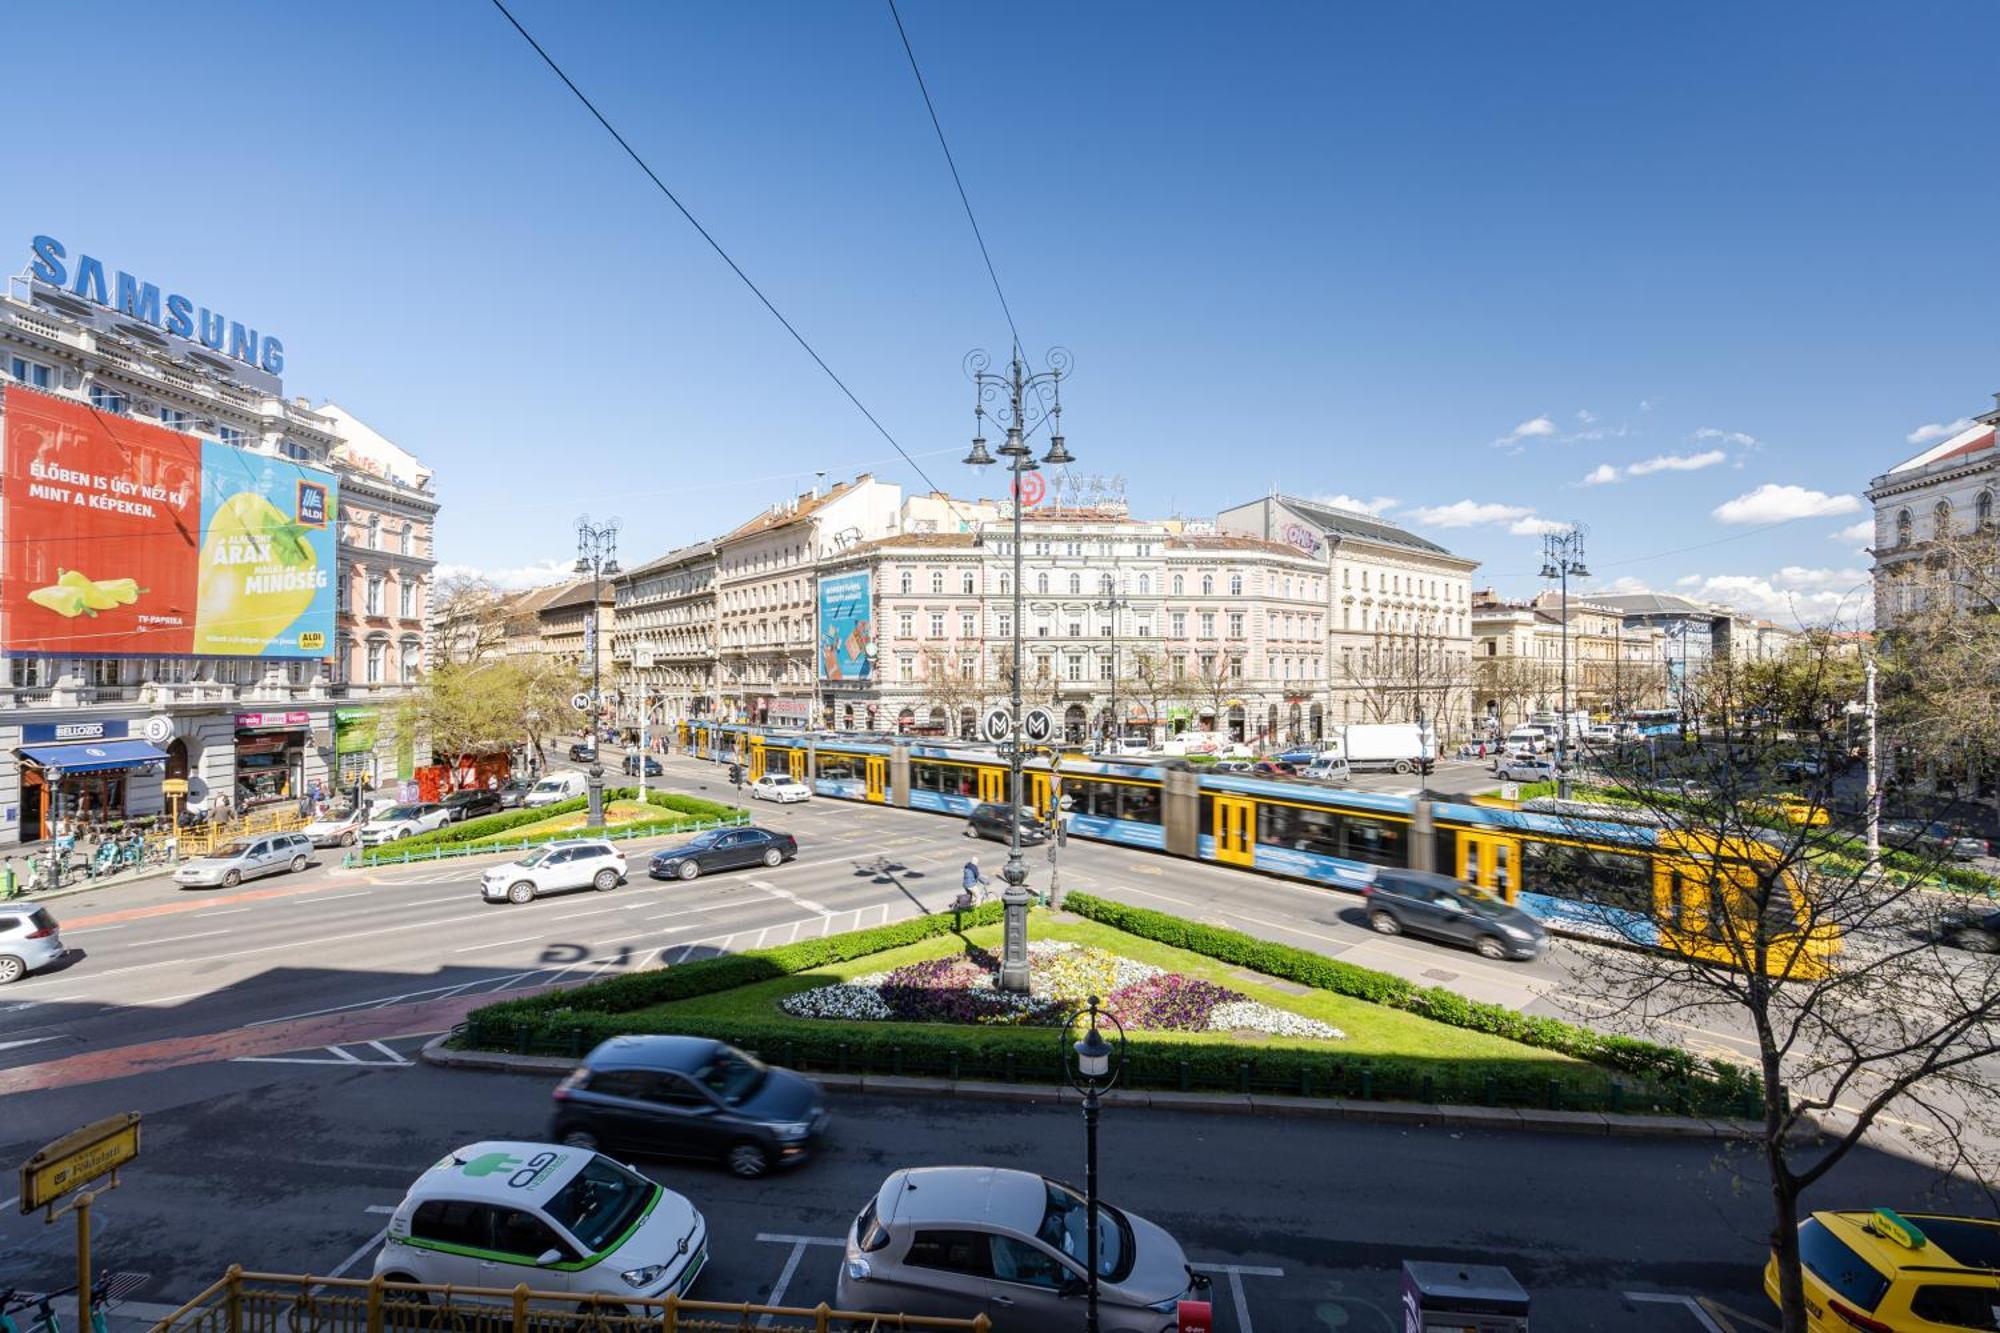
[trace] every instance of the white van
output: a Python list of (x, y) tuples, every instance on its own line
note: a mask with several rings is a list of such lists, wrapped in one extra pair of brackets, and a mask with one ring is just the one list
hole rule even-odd
[(588, 779), (584, 773), (572, 771), (548, 775), (537, 782), (524, 797), (522, 806), (533, 808), (551, 804), (584, 795), (588, 788)]
[(1538, 754), (1549, 748), (1551, 741), (1548, 733), (1538, 726), (1524, 725), (1515, 728), (1508, 733), (1505, 742), (1505, 747), (1508, 752), (1516, 752)]

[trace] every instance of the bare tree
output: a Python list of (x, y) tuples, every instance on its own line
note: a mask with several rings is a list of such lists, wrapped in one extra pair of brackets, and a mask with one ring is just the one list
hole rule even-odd
[(1489, 702), (1495, 706), (1497, 719), (1503, 729), (1525, 719), (1536, 701), (1546, 696), (1548, 671), (1544, 665), (1531, 658), (1516, 655), (1477, 657), (1472, 662), (1471, 681), (1475, 708), (1482, 708)]
[(1180, 697), (1184, 680), (1174, 676), (1171, 663), (1175, 660), (1162, 650), (1150, 648), (1134, 649), (1131, 658), (1132, 665), (1127, 681), (1121, 684), (1121, 691), (1144, 702), (1150, 719), (1155, 743), (1159, 741), (1168, 708)]
[(1404, 632), (1378, 631), (1357, 660), (1344, 652), (1339, 670), (1346, 683), (1360, 692), (1365, 720), (1378, 723), (1428, 721), (1442, 733), (1463, 720), (1469, 675), (1464, 662), (1453, 655), (1448, 637), (1429, 627)]
[(491, 580), (471, 573), (452, 573), (439, 576), (434, 582), (429, 603), (434, 665), (480, 661), (501, 651), (506, 641), (506, 597)]
[(976, 717), (987, 696), (980, 665), (981, 658), (968, 656), (973, 664), (973, 674), (969, 677), (964, 674), (960, 655), (936, 648), (924, 649), (920, 659), (923, 682), (923, 700), (928, 709), (942, 710), (946, 720), (947, 734), (959, 736), (963, 709), (971, 708)]
[(1580, 844), (1605, 845), (1604, 826), (1612, 820), (1645, 827), (1651, 861), (1616, 852), (1539, 847), (1523, 868), (1536, 889), (1570, 898), (1598, 930), (1647, 950), (1589, 949), (1575, 985), (1594, 1022), (1671, 1036), (1693, 1028), (1739, 1034), (1752, 1054), (1759, 1091), (1758, 1155), (1771, 1206), (1771, 1245), (1777, 1258), (1782, 1326), (1789, 1333), (1807, 1330), (1797, 1229), (1802, 1198), (1871, 1134), (1895, 1128), (1942, 1168), (1991, 1178), (2000, 1099), (1992, 1058), (2000, 1053), (2000, 986), (1993, 960), (1941, 946), (1961, 905), (1948, 890), (1941, 846), (1917, 835), (1890, 840), (1881, 869), (1871, 866), (1852, 819), (1837, 806), (1833, 765), (1814, 762), (1843, 742), (1855, 673), (1831, 635), (1811, 637), (1773, 669), (1718, 660), (1701, 677), (1704, 732), (1664, 756), (1670, 779), (1652, 777), (1643, 761), (1599, 755), (1608, 804), (1550, 803)]
[(1915, 558), (1894, 566), (1886, 582), (1888, 622), (1883, 628), (1884, 694), (1890, 729), (1906, 760), (1938, 781), (1964, 780), (1968, 789), (2000, 763), (2000, 613), (2000, 539), (1990, 527), (1939, 536), (1925, 543)]

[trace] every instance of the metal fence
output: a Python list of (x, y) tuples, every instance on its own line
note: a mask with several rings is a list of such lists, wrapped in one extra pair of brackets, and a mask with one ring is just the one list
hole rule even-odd
[(234, 1265), (223, 1278), (153, 1326), (155, 1333), (390, 1333), (444, 1330), (462, 1333), (736, 1333), (757, 1328), (779, 1333), (950, 1333), (956, 1329), (985, 1333), (992, 1327), (984, 1314), (968, 1319), (834, 1310), (824, 1304), (809, 1308), (679, 1299), (626, 1300), (533, 1291), (524, 1285), (509, 1289), (457, 1287), (246, 1272)]

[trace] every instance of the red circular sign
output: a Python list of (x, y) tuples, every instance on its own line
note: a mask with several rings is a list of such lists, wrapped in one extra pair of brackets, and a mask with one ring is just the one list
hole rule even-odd
[(1046, 493), (1046, 482), (1038, 473), (1026, 473), (1015, 485), (1015, 493), (1025, 507), (1033, 507), (1042, 501)]

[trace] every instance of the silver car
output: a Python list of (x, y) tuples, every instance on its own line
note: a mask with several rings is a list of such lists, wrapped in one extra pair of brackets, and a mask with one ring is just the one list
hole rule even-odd
[(185, 862), (174, 871), (173, 879), (179, 885), (232, 887), (244, 880), (275, 873), (304, 870), (310, 862), (314, 843), (303, 833), (272, 833), (242, 837), (214, 849), (207, 854)]
[[(1078, 1327), (1083, 1319), (1087, 1246), (1086, 1201), (1079, 1190), (1032, 1173), (989, 1167), (935, 1167), (898, 1170), (889, 1177), (850, 1227), (835, 1302), (842, 1309), (896, 1310), (914, 1314), (969, 1318), (983, 1311), (993, 1319), (996, 1333)], [(1196, 1285), (1180, 1245), (1160, 1227), (1099, 1201), (1099, 1319), (1104, 1333), (1174, 1333), (1177, 1307)]]
[(12, 983), (31, 972), (50, 965), (64, 957), (66, 950), (59, 936), (57, 923), (47, 909), (38, 907), (12, 907), (0, 902), (0, 984)]

